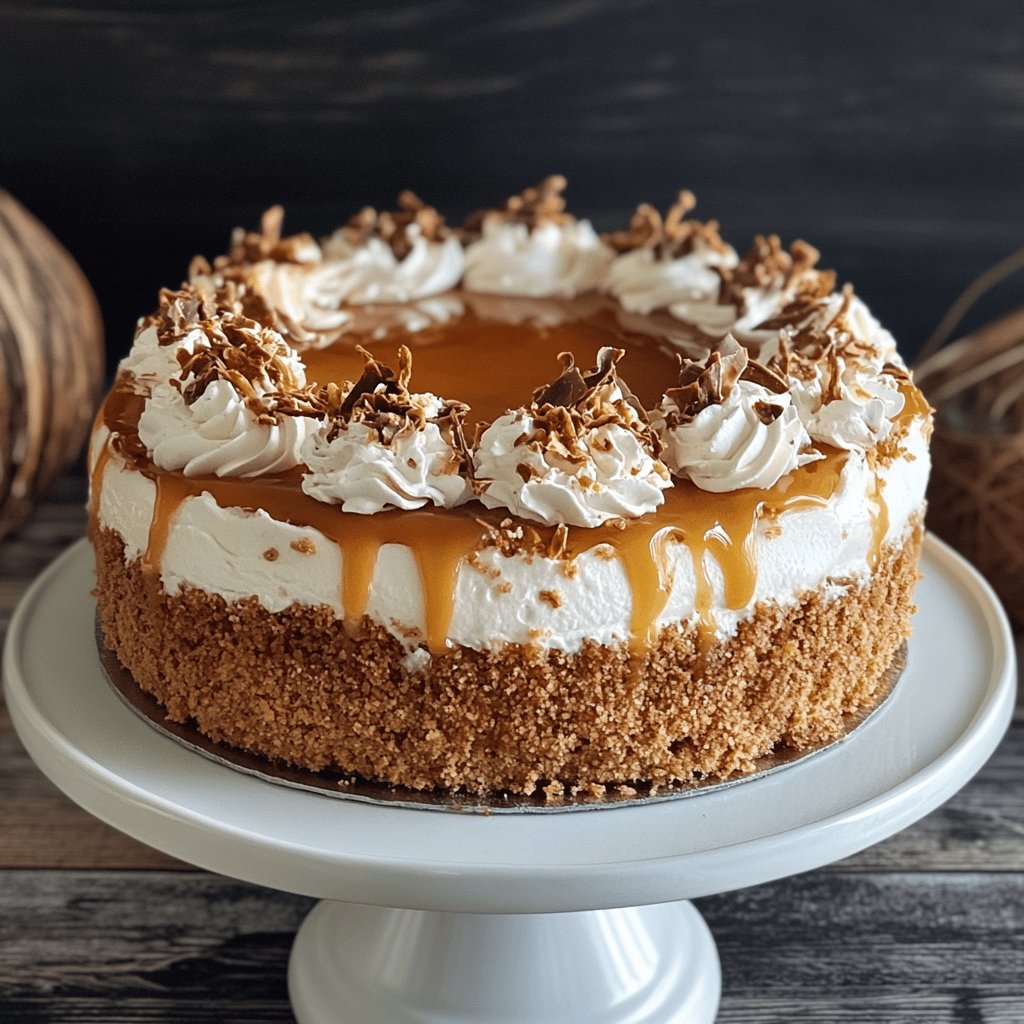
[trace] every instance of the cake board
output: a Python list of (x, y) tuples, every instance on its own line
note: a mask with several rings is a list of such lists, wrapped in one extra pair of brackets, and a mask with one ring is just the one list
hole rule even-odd
[(4, 655), (4, 681), (12, 720), (24, 744), (44, 772), (86, 811), (159, 849), (211, 871), (321, 900), (299, 930), (289, 966), (290, 993), (299, 1024), (549, 1024), (698, 1024), (715, 1019), (721, 980), (714, 941), (690, 900), (791, 875), (848, 856), (904, 828), (940, 805), (969, 780), (995, 749), (1012, 716), (1016, 676), (1010, 626), (990, 589), (972, 568), (937, 539), (927, 538), (907, 669), (885, 706), (847, 740), (778, 772), (685, 799), (564, 814), (529, 815), (436, 814), (415, 808), (336, 800), (268, 783), (206, 759), (155, 731), (125, 706), (107, 683), (94, 648), (91, 553), (84, 543), (74, 546), (37, 580), (13, 616)]

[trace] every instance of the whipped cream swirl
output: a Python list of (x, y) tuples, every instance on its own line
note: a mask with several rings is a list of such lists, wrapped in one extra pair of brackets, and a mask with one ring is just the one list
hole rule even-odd
[(493, 217), (483, 219), (481, 238), (467, 246), (464, 285), (468, 291), (535, 297), (557, 296), (570, 297), (598, 288), (614, 253), (601, 240), (588, 221), (545, 221), (532, 225)]
[(508, 411), (482, 433), (474, 459), (480, 501), (488, 508), (504, 507), (519, 516), (549, 525), (564, 524), (593, 528), (615, 518), (636, 518), (654, 510), (665, 500), (662, 492), (672, 484), (667, 469), (653, 453), (647, 424), (641, 419), (613, 371), (621, 350), (601, 349), (598, 369), (585, 376), (575, 369), (570, 355), (560, 380), (538, 391), (530, 407)]
[(697, 487), (710, 492), (724, 492), (747, 488), (770, 488), (787, 473), (824, 455), (810, 448), (811, 440), (793, 403), (787, 380), (778, 372), (750, 359), (748, 351), (728, 335), (703, 364), (695, 360), (682, 361), (679, 386), (668, 390), (652, 416), (652, 428), (658, 433), (665, 449), (665, 462), (676, 475), (690, 479)]
[(462, 277), (465, 263), (463, 247), (456, 237), (450, 236), (439, 241), (425, 238), (418, 224), (412, 223), (405, 230), (405, 238), (409, 246), (408, 252), (400, 258), (388, 242), (376, 236), (369, 237), (359, 244), (352, 244), (343, 228), (325, 241), (322, 277), (318, 287), (323, 298), (335, 306), (343, 302), (358, 305), (373, 303), (402, 303), (438, 294), (454, 288)]
[[(693, 250), (676, 258), (660, 258), (651, 247), (639, 248), (616, 257), (608, 269), (604, 286), (627, 311), (646, 314), (658, 309), (671, 308), (679, 319), (695, 321), (698, 316), (705, 318), (722, 310), (717, 303), (722, 278), (713, 268), (734, 266), (738, 258), (731, 248), (724, 251), (705, 245), (697, 245)], [(736, 317), (733, 307), (724, 307), (729, 322)], [(707, 306), (713, 313), (697, 313)]]
[(189, 405), (179, 389), (168, 383), (157, 386), (147, 401), (138, 426), (139, 437), (157, 466), (166, 470), (181, 470), (185, 476), (251, 477), (288, 470), (299, 464), (302, 445), (306, 438), (317, 426), (316, 420), (299, 416), (276, 416), (270, 421), (254, 412), (242, 394), (228, 380), (217, 380), (210, 383), (199, 397)]
[(709, 405), (687, 421), (668, 426), (680, 410), (668, 396), (652, 415), (652, 426), (660, 435), (664, 446), (663, 459), (674, 474), (687, 478), (704, 491), (723, 492), (747, 488), (770, 488), (793, 469), (824, 456), (809, 447), (811, 440), (788, 393), (777, 394), (753, 382), (740, 380), (721, 403)]
[(278, 333), (244, 317), (224, 314), (219, 326), (205, 325), (190, 357), (182, 361), (178, 376), (157, 386), (147, 400), (138, 424), (139, 438), (158, 468), (181, 471), (187, 476), (209, 475), (247, 477), (284, 471), (298, 465), (303, 441), (317, 426), (316, 418), (298, 414), (293, 396), (305, 387), (305, 367), (297, 354)]
[[(351, 422), (330, 439), (324, 428), (307, 438), (301, 458), (310, 471), (302, 479), (302, 490), (319, 501), (341, 505), (342, 511), (363, 514), (374, 514), (387, 508), (414, 509), (430, 504), (450, 508), (468, 501), (472, 493), (466, 480), (460, 473), (462, 459), (439, 424), (428, 420), (420, 429), (381, 434), (374, 426), (365, 422)], [(438, 415), (443, 404), (431, 394), (415, 395), (426, 415)]]
[(866, 452), (891, 434), (895, 420), (904, 409), (905, 399), (894, 377), (854, 363), (849, 364), (840, 356), (835, 356), (835, 368), (823, 365), (811, 381), (793, 381), (794, 401), (809, 435), (814, 439), (844, 450)]
[(361, 378), (342, 389), (327, 387), (320, 401), (326, 418), (323, 427), (306, 441), (301, 455), (309, 471), (302, 479), (302, 491), (321, 502), (339, 504), (346, 513), (373, 514), (388, 508), (415, 509), (429, 504), (451, 508), (468, 500), (473, 495), (463, 471), (466, 460), (461, 419), (467, 408), (459, 403), (446, 402), (432, 394), (409, 392), (412, 358), (410, 350), (403, 345), (399, 351), (399, 373), (376, 361), (367, 351), (361, 350), (366, 362)]
[(162, 344), (157, 324), (150, 324), (139, 331), (127, 356), (121, 360), (118, 366), (118, 373), (131, 373), (139, 383), (152, 387), (165, 382), (181, 369), (177, 353), (182, 352), (187, 357), (192, 355), (197, 347), (205, 342), (206, 335), (198, 328), (193, 328), (167, 344)]

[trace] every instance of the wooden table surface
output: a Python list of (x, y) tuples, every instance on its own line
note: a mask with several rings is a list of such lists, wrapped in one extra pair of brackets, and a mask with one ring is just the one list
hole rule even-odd
[[(1007, 1024), (1024, 1022), (1024, 716), (1020, 707), (1007, 736), (985, 769), (943, 808), (886, 842), (824, 869), (758, 887), (697, 901), (717, 940), (723, 964), (722, 1024), (789, 1021)], [(0, 1020), (5, 1024), (67, 1022), (261, 1022), (292, 1021), (285, 984), (286, 961), (294, 933), (312, 901), (201, 872), (119, 834), (73, 805), (36, 770), (13, 733), (6, 711), (0, 704)], [(17, 601), (34, 575), (84, 531), (83, 481), (73, 474), (61, 480), (22, 533), (0, 545), (0, 630), (4, 630)]]

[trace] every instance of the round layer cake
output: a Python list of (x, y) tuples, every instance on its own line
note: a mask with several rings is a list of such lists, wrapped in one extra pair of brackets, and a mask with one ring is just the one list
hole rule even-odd
[(329, 238), (281, 237), (281, 210), (269, 211), (258, 234), (237, 230), (227, 256), (194, 261), (180, 290), (161, 292), (157, 312), (143, 319), (92, 435), (90, 520), (97, 557), (97, 604), (104, 642), (169, 716), (227, 744), (311, 770), (327, 769), (414, 790), (578, 796), (674, 786), (746, 772), (779, 746), (806, 750), (842, 735), (844, 716), (881, 700), (889, 667), (909, 630), (928, 471), (929, 409), (910, 379), (891, 336), (806, 244), (759, 236), (741, 257), (711, 223), (693, 220), (688, 192), (665, 215), (641, 205), (626, 229), (603, 236), (565, 211), (562, 180), (554, 177), (453, 229), (409, 192), (392, 213), (365, 209)]

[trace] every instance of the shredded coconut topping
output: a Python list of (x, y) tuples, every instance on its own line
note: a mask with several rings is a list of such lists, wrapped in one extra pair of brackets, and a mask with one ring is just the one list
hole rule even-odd
[(432, 242), (442, 242), (451, 235), (442, 215), (434, 208), (425, 204), (414, 192), (405, 189), (398, 197), (398, 209), (394, 211), (378, 211), (368, 205), (352, 217), (341, 231), (341, 235), (349, 245), (355, 247), (364, 245), (371, 238), (380, 238), (389, 245), (397, 259), (402, 260), (412, 251), (415, 239), (420, 237)]
[(725, 255), (732, 252), (731, 247), (721, 239), (718, 221), (699, 222), (686, 216), (696, 205), (696, 197), (688, 190), (682, 190), (663, 218), (656, 208), (647, 203), (639, 204), (627, 229), (603, 234), (602, 240), (619, 254), (642, 248), (654, 249), (660, 259), (674, 259), (692, 252), (699, 247), (704, 247)]
[(317, 262), (320, 257), (320, 249), (314, 238), (306, 232), (282, 238), (284, 208), (277, 205), (264, 212), (261, 221), (261, 230), (257, 233), (240, 228), (233, 231), (229, 253), (217, 259), (214, 264), (214, 269), (218, 269), (268, 260), (280, 263), (304, 264)]
[(508, 197), (502, 209), (481, 209), (470, 215), (463, 225), (462, 232), (464, 240), (473, 240), (481, 235), (485, 222), (495, 222), (525, 225), (530, 230), (549, 223), (564, 224), (575, 222), (575, 217), (565, 211), (566, 203), (563, 193), (567, 186), (567, 179), (561, 175), (550, 175), (537, 185), (526, 189), (521, 194)]

